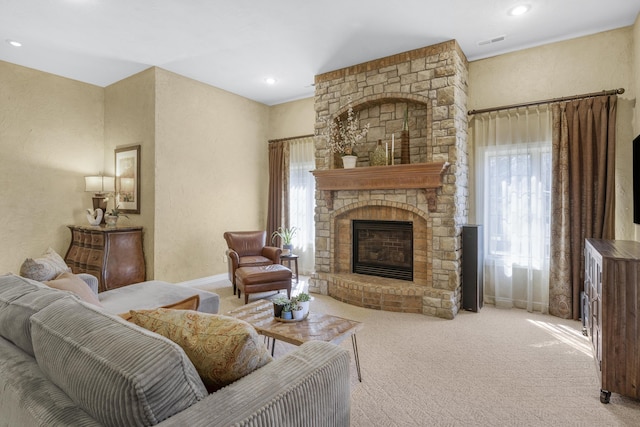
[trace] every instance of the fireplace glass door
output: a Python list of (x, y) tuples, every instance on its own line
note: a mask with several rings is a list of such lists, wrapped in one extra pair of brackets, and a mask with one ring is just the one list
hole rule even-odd
[(355, 220), (352, 223), (353, 231), (352, 264), (354, 273), (364, 274), (397, 279), (413, 281), (413, 222), (401, 221), (389, 221)]

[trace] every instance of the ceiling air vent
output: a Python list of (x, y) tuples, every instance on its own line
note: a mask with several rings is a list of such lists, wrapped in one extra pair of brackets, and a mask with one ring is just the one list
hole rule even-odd
[(479, 46), (482, 46), (491, 44), (495, 43), (500, 42), (506, 39), (506, 35), (499, 35), (501, 36), (497, 36), (490, 39), (480, 41), (476, 44)]

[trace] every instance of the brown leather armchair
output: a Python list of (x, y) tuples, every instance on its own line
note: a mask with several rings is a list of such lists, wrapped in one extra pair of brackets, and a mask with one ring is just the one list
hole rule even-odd
[(225, 232), (224, 237), (228, 246), (226, 253), (229, 258), (228, 262), (229, 280), (232, 282), (234, 295), (236, 294), (236, 284), (235, 273), (238, 268), (243, 267), (262, 266), (274, 264), (280, 264), (281, 248), (266, 245), (266, 231), (240, 231), (238, 232)]

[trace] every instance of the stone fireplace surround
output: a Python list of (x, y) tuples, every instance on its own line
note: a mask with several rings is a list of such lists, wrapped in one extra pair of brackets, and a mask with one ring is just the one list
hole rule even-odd
[[(310, 290), (356, 305), (385, 310), (419, 313), (453, 319), (460, 308), (461, 294), (460, 238), (461, 226), (467, 222), (467, 196), (468, 168), (466, 100), (467, 60), (454, 40), (316, 76), (316, 131), (323, 134), (327, 119), (341, 118), (346, 112), (345, 99), (350, 95), (362, 126), (369, 121), (371, 127), (365, 145), (358, 148), (358, 167), (354, 170), (330, 171), (337, 168), (335, 157), (329, 152), (323, 139), (316, 140), (316, 270), (310, 281)], [(351, 223), (353, 219), (411, 221), (414, 229), (414, 282), (351, 273)], [(396, 136), (396, 166), (369, 167), (369, 153), (374, 150), (378, 140), (390, 143), (392, 133)], [(400, 135), (405, 109), (408, 110), (411, 141), (411, 165), (400, 165)], [(374, 185), (387, 180), (379, 176), (386, 174), (398, 175), (402, 186)], [(409, 183), (424, 170), (429, 169), (425, 182)], [(353, 185), (354, 177), (361, 185)]]

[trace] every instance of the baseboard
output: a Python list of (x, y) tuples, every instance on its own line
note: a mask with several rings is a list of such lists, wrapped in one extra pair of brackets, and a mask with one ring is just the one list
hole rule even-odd
[(223, 273), (216, 275), (210, 276), (194, 279), (177, 283), (175, 284), (182, 286), (191, 287), (208, 284), (221, 281), (228, 280), (228, 274)]

